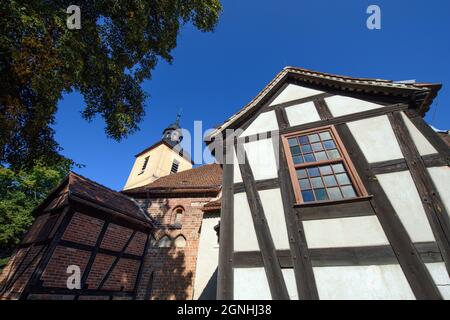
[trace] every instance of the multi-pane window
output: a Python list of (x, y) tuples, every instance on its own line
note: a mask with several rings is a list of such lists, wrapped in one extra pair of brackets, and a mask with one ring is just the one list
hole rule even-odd
[(332, 201), (355, 198), (366, 194), (359, 179), (354, 171), (353, 167), (333, 127), (329, 127), (318, 130), (291, 134), (284, 136), (284, 142), (291, 174), (297, 199), (301, 203), (306, 203), (328, 201)]
[(171, 167), (171, 174), (173, 174), (177, 173), (179, 167), (179, 163), (178, 161), (174, 159)]
[(138, 174), (140, 174), (144, 173), (146, 168), (148, 164), (149, 158), (149, 156), (148, 156), (146, 157), (145, 157), (141, 170), (142, 171)]

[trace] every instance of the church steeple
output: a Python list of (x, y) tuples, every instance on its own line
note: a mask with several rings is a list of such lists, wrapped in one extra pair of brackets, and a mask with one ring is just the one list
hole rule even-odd
[(164, 129), (162, 139), (172, 145), (176, 145), (180, 143), (183, 139), (182, 131), (180, 126), (181, 110), (177, 113), (176, 121)]
[(193, 164), (188, 153), (183, 150), (180, 144), (183, 139), (182, 130), (180, 126), (181, 110), (177, 114), (176, 120), (164, 129), (162, 135), (162, 139), (147, 148), (136, 155), (135, 162), (124, 188), (126, 190), (142, 186), (150, 183), (161, 177), (193, 168)]

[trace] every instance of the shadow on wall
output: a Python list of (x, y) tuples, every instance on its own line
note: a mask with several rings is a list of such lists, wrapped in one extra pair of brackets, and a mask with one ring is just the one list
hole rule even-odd
[(160, 248), (156, 247), (149, 250), (146, 260), (147, 260), (148, 279), (147, 292), (145, 298), (147, 300), (190, 300), (193, 296), (193, 289), (194, 275), (192, 271), (187, 271), (189, 265), (195, 264), (195, 257), (186, 257), (184, 249), (180, 248)]
[(216, 268), (213, 274), (209, 280), (203, 291), (199, 297), (198, 299), (201, 300), (216, 300), (217, 284), (217, 277), (218, 269)]

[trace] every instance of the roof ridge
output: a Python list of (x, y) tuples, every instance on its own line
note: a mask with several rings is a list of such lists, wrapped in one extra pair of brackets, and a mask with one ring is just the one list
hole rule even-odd
[(276, 85), (290, 74), (297, 75), (298, 77), (313, 78), (315, 82), (323, 81), (324, 83), (332, 81), (342, 87), (350, 85), (358, 85), (364, 88), (376, 88), (376, 90), (388, 90), (387, 92), (394, 90), (408, 92), (408, 94), (420, 92), (421, 93), (427, 93), (427, 97), (422, 104), (422, 106), (426, 112), (429, 106), (442, 85), (437, 83), (422, 83), (406, 84), (396, 83), (391, 80), (368, 78), (358, 78), (315, 71), (297, 67), (285, 66), (273, 79), (248, 103), (237, 111), (224, 122), (205, 137), (205, 142), (211, 141), (218, 134), (227, 128), (238, 119), (259, 104), (262, 98), (266, 96)]
[[(84, 176), (73, 171), (71, 171), (70, 170), (69, 175), (74, 175), (85, 180), (87, 182), (91, 184), (102, 188), (107, 190), (108, 191), (113, 192), (122, 197), (128, 199), (126, 200), (130, 200), (135, 204), (136, 204), (131, 197), (128, 196), (124, 194), (119, 191), (115, 190), (103, 185)], [(69, 189), (70, 187), (70, 182), (69, 184)]]

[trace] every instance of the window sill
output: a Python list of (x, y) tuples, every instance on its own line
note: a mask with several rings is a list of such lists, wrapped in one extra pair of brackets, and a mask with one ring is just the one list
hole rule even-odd
[(174, 224), (172, 224), (167, 227), (172, 230), (178, 229), (182, 229), (182, 225), (178, 223)]
[(294, 204), (294, 208), (303, 208), (310, 207), (323, 206), (327, 206), (337, 204), (351, 203), (368, 201), (372, 199), (373, 195), (368, 195), (370, 196), (365, 196), (353, 198), (337, 200), (332, 200), (315, 202), (305, 203), (296, 203)]

